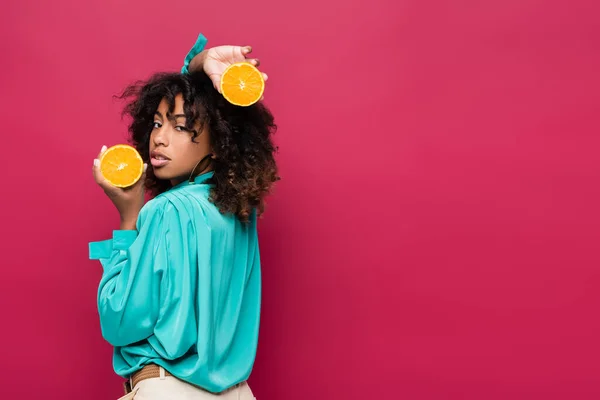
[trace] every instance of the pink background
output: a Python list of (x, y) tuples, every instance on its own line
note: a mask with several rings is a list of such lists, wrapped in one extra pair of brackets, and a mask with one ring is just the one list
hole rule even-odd
[(600, 6), (596, 0), (549, 1), (531, 0), (473, 1), (409, 0), (206, 2), (24, 0), (5, 3), (0, 27), (2, 138), (2, 241), (0, 398), (41, 399), (115, 399), (121, 395), (120, 379), (111, 372), (111, 349), (100, 336), (95, 300), (101, 265), (87, 260), (87, 241), (105, 239), (117, 225), (117, 213), (91, 179), (92, 160), (102, 145), (122, 142), (126, 135), (119, 104), (110, 98), (126, 84), (160, 70), (177, 70), (200, 30), (208, 36), (210, 44), (252, 44), (270, 78), (265, 99), (277, 117), (282, 179), (261, 226), (264, 273), (264, 305), (258, 359), (250, 382), (259, 400), (342, 399), (599, 399), (600, 391), (598, 206), (600, 199), (599, 180)]

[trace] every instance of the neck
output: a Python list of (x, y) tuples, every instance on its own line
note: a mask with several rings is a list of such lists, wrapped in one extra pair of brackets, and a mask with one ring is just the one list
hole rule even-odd
[(189, 174), (187, 174), (184, 176), (178, 177), (170, 180), (170, 182), (173, 187), (178, 185), (186, 181), (190, 181), (197, 176), (213, 171), (212, 164), (198, 174), (194, 176), (189, 175), (194, 172), (193, 171)]

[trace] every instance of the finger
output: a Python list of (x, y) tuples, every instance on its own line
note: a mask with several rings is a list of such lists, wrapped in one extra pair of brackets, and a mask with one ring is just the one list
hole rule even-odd
[(212, 73), (214, 74), (210, 74), (209, 77), (211, 80), (215, 89), (217, 92), (221, 93), (221, 87), (220, 89), (221, 83), (221, 75), (216, 73)]
[(106, 151), (107, 150), (107, 146), (103, 145), (100, 152), (97, 157), (98, 158), (94, 159), (93, 166), (93, 170), (94, 178), (97, 184), (101, 185), (102, 187), (104, 183), (103, 181), (105, 180), (101, 172), (100, 167), (100, 160), (102, 156)]
[(144, 183), (147, 173), (148, 164), (144, 162), (143, 167), (143, 171), (141, 177), (140, 175), (140, 179), (133, 185), (139, 185)]
[(243, 62), (249, 63), (250, 64), (256, 67), (258, 67), (260, 64), (260, 60), (258, 59), (254, 59), (246, 58)]
[(106, 190), (110, 190), (116, 188), (106, 180), (102, 174), (100, 166), (100, 159), (98, 158), (94, 159), (93, 166), (93, 172), (94, 178), (96, 182), (102, 189)]
[(220, 93), (222, 93), (221, 88), (220, 81), (220, 77), (216, 77), (218, 78), (213, 78), (213, 83), (216, 90)]
[(146, 176), (148, 165), (149, 164), (145, 163), (143, 165), (143, 172), (138, 182), (136, 182), (136, 185), (141, 185), (142, 187), (145, 183)]
[(268, 75), (266, 73), (262, 73), (263, 79), (265, 82), (268, 80)]
[(143, 172), (141, 177), (140, 180), (139, 184), (143, 187), (145, 187), (146, 178), (148, 165), (147, 163), (144, 163)]
[(104, 177), (102, 175), (100, 168), (100, 161), (97, 157), (93, 162), (93, 173), (94, 179), (98, 185), (103, 186)]
[(97, 158), (100, 159), (102, 156), (105, 151), (106, 153), (107, 147), (108, 146), (103, 145), (99, 154)]
[(252, 51), (252, 47), (250, 46), (245, 46), (243, 47), (242, 48), (242, 53), (243, 55), (247, 55), (251, 53)]

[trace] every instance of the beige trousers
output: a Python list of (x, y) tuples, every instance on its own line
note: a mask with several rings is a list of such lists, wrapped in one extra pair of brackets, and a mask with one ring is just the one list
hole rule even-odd
[(219, 394), (214, 394), (189, 384), (174, 377), (161, 375), (163, 377), (146, 379), (139, 382), (131, 393), (118, 400), (256, 400), (247, 382), (243, 382)]

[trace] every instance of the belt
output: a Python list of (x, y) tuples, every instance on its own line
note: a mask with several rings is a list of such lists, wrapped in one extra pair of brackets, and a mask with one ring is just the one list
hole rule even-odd
[[(147, 379), (161, 377), (161, 367), (155, 364), (150, 364), (145, 366), (140, 370), (136, 372), (131, 376), (129, 380), (124, 383), (125, 394), (130, 393), (140, 381)], [(163, 369), (165, 372), (165, 376), (174, 376), (167, 371)]]
[[(161, 377), (161, 368), (165, 374), (164, 376), (174, 376), (163, 368), (155, 364), (150, 364), (145, 366), (140, 370), (132, 374), (129, 380), (124, 383), (125, 395), (131, 393), (138, 383), (146, 379), (155, 378)], [(224, 394), (224, 393), (244, 385), (247, 381), (243, 381), (218, 394)], [(200, 390), (206, 391), (205, 389), (195, 386)]]

